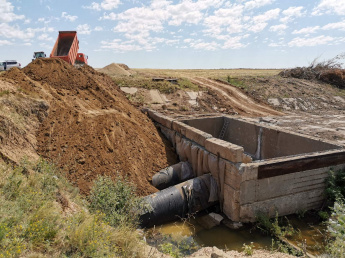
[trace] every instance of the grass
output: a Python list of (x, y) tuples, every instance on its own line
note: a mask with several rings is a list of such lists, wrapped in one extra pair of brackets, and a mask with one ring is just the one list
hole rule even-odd
[(228, 76), (234, 77), (247, 76), (251, 76), (255, 77), (260, 76), (273, 76), (279, 74), (280, 69), (173, 69), (132, 69), (138, 72), (146, 75), (159, 77), (162, 76), (166, 77), (183, 78), (199, 77), (210, 78), (221, 78), (221, 77), (225, 78)]
[(199, 87), (195, 84), (194, 84), (187, 79), (183, 78), (179, 78), (176, 85), (172, 83), (165, 81), (152, 81), (152, 78), (147, 76), (139, 75), (138, 76), (128, 77), (113, 77), (114, 82), (120, 87), (132, 87), (148, 89), (148, 90), (155, 89), (162, 93), (167, 94), (173, 93), (180, 89), (184, 90), (197, 91), (199, 90)]
[[(112, 257), (116, 256), (131, 257), (139, 257), (142, 252), (141, 241), (133, 223), (117, 224), (112, 223), (107, 214), (97, 208), (89, 212), (87, 201), (81, 197), (76, 189), (69, 184), (54, 166), (41, 160), (34, 164), (24, 161), (19, 166), (13, 167), (6, 165), (0, 165), (0, 257), (102, 257)], [(92, 204), (98, 207), (103, 205), (96, 205), (101, 200), (97, 200)]]
[(330, 171), (330, 174), (327, 180), (326, 194), (329, 205), (332, 205), (331, 212), (332, 210), (329, 220), (327, 221), (328, 231), (331, 237), (328, 243), (327, 250), (331, 257), (345, 257), (345, 169), (337, 171)]
[(8, 90), (2, 90), (4, 91), (0, 91), (0, 97), (2, 97), (10, 94), (10, 91)]

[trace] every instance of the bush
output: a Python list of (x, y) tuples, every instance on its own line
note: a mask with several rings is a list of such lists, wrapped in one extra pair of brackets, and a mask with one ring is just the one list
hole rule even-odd
[(332, 216), (328, 222), (328, 231), (333, 238), (333, 239), (328, 245), (328, 251), (331, 255), (333, 257), (345, 257), (345, 206), (344, 202), (340, 201), (339, 202), (335, 202), (333, 210)]
[(110, 177), (100, 177), (95, 181), (89, 196), (90, 203), (89, 207), (91, 211), (95, 212), (99, 211), (105, 214), (105, 220), (112, 226), (117, 226), (121, 224), (136, 224), (138, 220), (139, 199), (135, 194), (135, 190), (134, 186), (130, 184), (127, 180), (117, 176), (116, 180), (114, 183)]
[(337, 201), (338, 200), (344, 200), (345, 192), (345, 169), (337, 171), (330, 170), (329, 175), (329, 176), (326, 181), (326, 192), (325, 190), (327, 201), (329, 202), (329, 206), (333, 206), (333, 203)]
[[(18, 166), (14, 168), (7, 166), (0, 166), (0, 257), (116, 257), (120, 256), (129, 257), (138, 257), (142, 251), (142, 247), (139, 236), (133, 225), (128, 223), (112, 227), (106, 221), (106, 215), (98, 211), (93, 215), (89, 213), (85, 207), (85, 201), (78, 195), (78, 191), (61, 176), (55, 166), (42, 160), (35, 164), (24, 161)], [(127, 188), (125, 186), (116, 188), (119, 196), (128, 196)], [(60, 201), (64, 197), (66, 208)]]
[(308, 67), (297, 67), (292, 69), (288, 69), (283, 71), (279, 73), (280, 76), (285, 77), (291, 77), (310, 80), (317, 79), (322, 81), (336, 86), (342, 89), (345, 89), (345, 70), (342, 68), (343, 64), (340, 60), (345, 59), (345, 53), (342, 53), (331, 59), (324, 61), (319, 62), (317, 57)]

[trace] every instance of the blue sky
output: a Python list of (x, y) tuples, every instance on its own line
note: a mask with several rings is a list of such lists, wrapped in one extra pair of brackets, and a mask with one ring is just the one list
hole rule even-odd
[(44, 51), (50, 55), (59, 30), (77, 30), (80, 43), (80, 52), (89, 55), (89, 64), (94, 67), (102, 67), (113, 62), (126, 64), (133, 68), (283, 68), (307, 65), (317, 57), (322, 60), (331, 58), (345, 51), (345, 0), (281, 0), (156, 0), (149, 1), (123, 0), (0, 0), (0, 60), (15, 59), (25, 65), (30, 62), (34, 51)]

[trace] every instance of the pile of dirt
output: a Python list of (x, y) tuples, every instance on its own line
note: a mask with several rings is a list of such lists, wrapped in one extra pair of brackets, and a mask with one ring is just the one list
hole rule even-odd
[(130, 76), (132, 73), (127, 65), (123, 64), (119, 64), (113, 63), (109, 65), (108, 65), (103, 68), (98, 70), (100, 72), (106, 74), (110, 76)]
[(126, 64), (122, 64), (121, 63), (117, 64), (117, 65), (128, 71), (130, 71), (130, 69)]
[(18, 163), (25, 159), (35, 160), (39, 158), (36, 152), (37, 142), (35, 134), (39, 127), (40, 123), (44, 120), (47, 115), (47, 111), (49, 107), (46, 102), (34, 98), (22, 93), (20, 89), (13, 83), (0, 80), (0, 155), (0, 159), (9, 163)]
[(82, 193), (87, 194), (94, 180), (99, 175), (106, 175), (114, 178), (118, 174), (126, 177), (136, 185), (138, 194), (146, 195), (157, 191), (149, 182), (153, 174), (163, 168), (176, 162), (176, 157), (168, 146), (164, 143), (157, 130), (149, 119), (137, 109), (131, 105), (124, 95), (108, 76), (98, 72), (86, 65), (78, 69), (59, 59), (37, 59), (22, 70), (16, 69), (5, 73), (2, 79), (16, 83), (17, 87), (30, 94), (34, 94), (39, 98), (48, 103), (49, 107), (47, 116), (41, 123), (37, 133), (38, 154), (53, 161), (65, 171), (68, 178), (78, 186)]

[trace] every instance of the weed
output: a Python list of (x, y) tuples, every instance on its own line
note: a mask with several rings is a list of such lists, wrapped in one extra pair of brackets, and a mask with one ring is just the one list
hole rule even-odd
[[(56, 167), (42, 160), (32, 164), (24, 159), (20, 165), (13, 168), (9, 166), (0, 166), (0, 257), (29, 257), (33, 255), (38, 256), (42, 255), (52, 257), (112, 257), (116, 256), (133, 257), (140, 256), (142, 246), (138, 235), (133, 224), (128, 223), (119, 225), (115, 228), (110, 226), (104, 213), (95, 211), (95, 214), (90, 214), (84, 206), (85, 203), (74, 189), (59, 173)], [(73, 203), (75, 211), (71, 213), (64, 213), (62, 208), (57, 201), (57, 191), (69, 197), (69, 203)], [(117, 187), (118, 195), (122, 201), (123, 196), (127, 196), (126, 187)], [(109, 195), (103, 199), (108, 200)]]
[(120, 224), (129, 223), (133, 223), (137, 220), (138, 216), (137, 212), (139, 204), (139, 198), (135, 194), (135, 189), (133, 185), (129, 184), (128, 180), (117, 175), (114, 183), (110, 177), (98, 177), (94, 184), (89, 196), (90, 203), (89, 207), (91, 211), (95, 212), (99, 211), (105, 214), (105, 220), (112, 226), (117, 226)]
[(259, 212), (257, 215), (257, 222), (256, 226), (262, 231), (267, 234), (271, 234), (272, 236), (279, 237), (277, 238), (282, 237), (291, 236), (296, 232), (289, 222), (285, 216), (285, 221), (284, 221), (278, 217), (278, 213), (277, 212), (275, 218), (271, 219), (264, 213)]
[(319, 210), (318, 215), (323, 221), (325, 221), (329, 219), (329, 213), (326, 211), (320, 211)]
[(196, 243), (194, 239), (190, 237), (185, 237), (173, 238), (172, 236), (168, 235), (163, 235), (162, 239), (161, 240), (162, 243), (158, 245), (158, 249), (162, 252), (166, 254), (170, 255), (173, 257), (184, 257), (194, 252), (200, 248), (200, 246)]
[(164, 243), (159, 246), (160, 251), (173, 257), (180, 257), (180, 254), (176, 247), (171, 243)]
[(328, 227), (328, 231), (331, 237), (328, 242), (327, 249), (328, 253), (333, 257), (345, 257), (345, 194), (345, 169), (335, 172), (332, 170), (330, 171), (329, 176), (327, 180), (326, 194), (328, 202), (333, 203), (332, 213), (327, 223)]
[(186, 89), (194, 91), (199, 91), (199, 86), (193, 83), (189, 80), (185, 78), (181, 78), (179, 79), (178, 80), (178, 84), (181, 89)]
[(252, 256), (254, 252), (254, 245), (252, 241), (249, 245), (247, 245), (244, 243), (242, 248), (244, 253), (246, 254), (244, 255), (251, 256)]
[(9, 90), (2, 90), (4, 91), (0, 91), (0, 97), (7, 95), (11, 94), (10, 93)]
[(328, 231), (332, 237), (332, 239), (329, 243), (327, 248), (328, 252), (333, 256), (331, 257), (345, 257), (345, 206), (344, 202), (340, 201), (336, 202), (335, 203), (333, 209), (332, 216), (328, 222)]
[(345, 194), (345, 169), (337, 171), (330, 170), (329, 175), (326, 181), (326, 189), (325, 194), (326, 192), (326, 197), (330, 205), (334, 205), (332, 204), (337, 200), (344, 200)]

